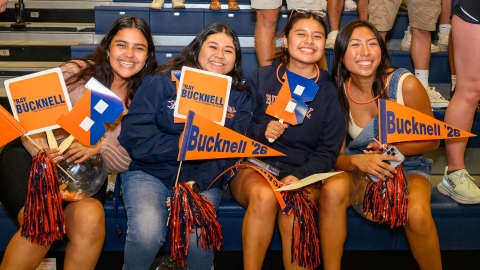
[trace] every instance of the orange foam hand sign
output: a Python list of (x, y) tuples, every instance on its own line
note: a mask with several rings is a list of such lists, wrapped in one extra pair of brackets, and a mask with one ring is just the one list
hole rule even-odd
[(105, 123), (113, 123), (122, 113), (124, 109), (123, 103), (121, 99), (95, 79), (91, 78), (85, 86), (88, 89), (82, 97), (68, 114), (63, 114), (58, 118), (57, 123), (70, 134), (73, 136), (85, 145), (95, 145), (106, 132)]
[(284, 156), (284, 154), (255, 141), (230, 129), (218, 124), (191, 111), (190, 111), (184, 128), (183, 137), (180, 141), (178, 161), (189, 160), (215, 159), (224, 158), (246, 157), (261, 156)]
[(185, 122), (188, 114), (190, 110), (208, 119), (221, 125), (225, 123), (227, 107), (228, 103), (232, 77), (202, 70), (183, 66), (179, 86), (177, 89), (177, 97), (174, 112), (175, 122)]
[(0, 106), (0, 146), (4, 145), (27, 132), (9, 112), (2, 106)]
[(289, 124), (294, 125), (302, 123), (309, 107), (304, 102), (312, 101), (318, 90), (317, 84), (313, 81), (287, 70), (286, 71), (283, 77), (285, 81), (280, 90), (273, 104), (270, 104), (267, 108), (266, 113)]
[(59, 116), (64, 113), (68, 113), (71, 109), (71, 105), (66, 86), (63, 77), (62, 72), (60, 68), (55, 68), (15, 78), (7, 80), (5, 80), (5, 86), (14, 117), (28, 131), (27, 134), (33, 134), (58, 128), (60, 127), (55, 123)]
[(379, 112), (379, 138), (381, 143), (390, 143), (408, 141), (440, 139), (447, 139), (467, 137), (477, 136), (476, 135), (449, 125), (441, 121), (410, 108), (392, 101), (380, 99), (378, 108)]

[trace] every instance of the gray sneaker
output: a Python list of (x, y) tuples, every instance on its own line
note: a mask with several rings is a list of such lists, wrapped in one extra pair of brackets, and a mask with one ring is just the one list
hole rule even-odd
[(434, 108), (444, 108), (448, 106), (449, 102), (449, 101), (444, 98), (439, 92), (435, 90), (435, 87), (427, 87), (426, 90), (427, 93), (430, 101), (431, 103), (431, 107)]
[(450, 197), (457, 202), (461, 204), (480, 204), (480, 189), (473, 182), (475, 179), (469, 175), (469, 173), (464, 169), (459, 170), (447, 175), (448, 166), (446, 166), (444, 176), (441, 182), (437, 186), (438, 191), (443, 194)]

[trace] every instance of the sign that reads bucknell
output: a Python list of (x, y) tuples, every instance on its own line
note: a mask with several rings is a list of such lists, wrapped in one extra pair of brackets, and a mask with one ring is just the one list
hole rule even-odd
[(231, 77), (202, 70), (183, 66), (177, 90), (177, 97), (175, 105), (174, 115), (177, 122), (185, 122), (190, 110), (201, 116), (221, 125), (225, 124), (226, 113), (231, 85)]
[(68, 113), (71, 109), (71, 105), (66, 86), (63, 77), (62, 72), (60, 68), (55, 68), (11, 79), (5, 81), (6, 92), (12, 109), (13, 115), (27, 131), (27, 135), (54, 129), (59, 128), (55, 122), (61, 114)]

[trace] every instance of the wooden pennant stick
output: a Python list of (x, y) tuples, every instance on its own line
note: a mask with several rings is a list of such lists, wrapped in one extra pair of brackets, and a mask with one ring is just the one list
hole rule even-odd
[(60, 145), (59, 147), (62, 153), (70, 146), (75, 138), (73, 135), (71, 135), (65, 139)]
[(58, 145), (55, 137), (52, 130), (49, 130), (45, 132), (47, 137), (47, 141), (50, 148), (58, 148)]
[[(178, 182), (179, 177), (182, 164), (183, 161), (180, 161), (179, 167), (177, 173), (176, 179), (175, 186), (179, 183)], [(171, 215), (171, 211), (173, 210), (170, 210), (167, 220), (166, 225), (167, 227), (169, 224), (170, 217)], [(172, 205), (172, 199), (174, 198), (170, 198), (170, 205)]]
[(40, 151), (44, 150), (43, 149), (43, 148), (38, 145), (32, 138), (27, 135), (22, 135), (25, 137)]

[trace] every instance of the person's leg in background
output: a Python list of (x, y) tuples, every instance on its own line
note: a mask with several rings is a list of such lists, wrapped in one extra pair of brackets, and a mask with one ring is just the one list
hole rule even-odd
[(357, 7), (358, 15), (360, 20), (368, 21), (369, 17), (368, 16), (368, 12), (369, 0), (357, 0)]
[(275, 51), (275, 36), (277, 21), (278, 21), (279, 11), (282, 4), (282, 0), (271, 0), (267, 1), (257, 0), (251, 0), (251, 7), (256, 9), (256, 16), (257, 16), (254, 35), (254, 39), (256, 54), (259, 67), (263, 66), (270, 65), (271, 61), (269, 60)]
[(329, 33), (326, 40), (325, 49), (333, 49), (335, 43), (336, 37), (340, 28), (340, 22), (345, 2), (344, 0), (328, 0), (327, 10), (329, 27), (330, 32)]
[[(470, 131), (472, 127), (474, 117), (480, 98), (480, 78), (477, 71), (478, 64), (480, 61), (480, 47), (477, 46), (480, 41), (480, 9), (464, 10), (460, 10), (458, 3), (454, 8), (452, 20), (452, 36), (455, 59), (455, 66), (457, 73), (457, 83), (455, 93), (446, 111), (445, 118), (445, 122), (463, 130)], [(475, 180), (469, 175), (465, 165), (465, 152), (468, 138), (445, 140), (448, 165), (445, 170), (445, 174), (442, 181), (437, 187), (441, 193), (451, 197), (457, 202), (467, 204), (476, 204), (480, 203), (480, 190), (472, 180)], [(468, 18), (465, 12), (470, 12)], [(478, 16), (472, 18), (471, 14)]]
[(434, 87), (430, 87), (428, 82), (429, 74), (431, 43), (431, 36), (430, 31), (434, 31), (436, 27), (436, 23), (440, 12), (441, 2), (440, 0), (411, 0), (407, 1), (408, 7), (409, 24), (412, 32), (412, 39), (410, 51), (415, 71), (414, 73), (417, 78), (425, 88), (430, 99), (431, 105), (434, 108), (442, 108), (448, 106), (448, 101), (441, 96), (441, 94), (436, 91)]

